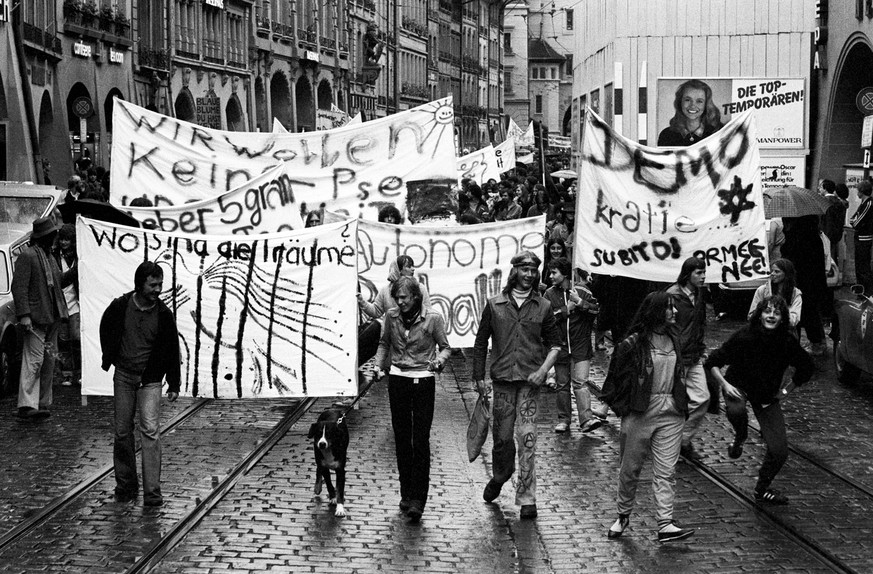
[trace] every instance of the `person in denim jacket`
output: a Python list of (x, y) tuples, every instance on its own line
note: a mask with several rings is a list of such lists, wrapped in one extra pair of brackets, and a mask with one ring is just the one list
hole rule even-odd
[(499, 495), (503, 484), (510, 479), (515, 470), (516, 441), (518, 445), (519, 474), (516, 491), (516, 504), (521, 505), (520, 518), (531, 519), (537, 516), (536, 499), (535, 447), (539, 389), (564, 346), (549, 301), (538, 294), (540, 258), (532, 252), (523, 250), (511, 259), (512, 269), (502, 293), (489, 300), (482, 314), (474, 345), (473, 380), (479, 394), (491, 393), (491, 384), (484, 379), (488, 343), (492, 344), (491, 377), (494, 392), (493, 411), (493, 440), (492, 463), (493, 477), (484, 489), (483, 500), (493, 502)]

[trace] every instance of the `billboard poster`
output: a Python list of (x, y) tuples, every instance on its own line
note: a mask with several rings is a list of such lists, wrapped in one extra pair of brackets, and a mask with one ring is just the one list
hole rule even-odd
[(758, 128), (759, 149), (806, 149), (806, 83), (804, 78), (687, 78), (659, 78), (657, 85), (656, 119), (657, 145), (661, 147), (683, 147), (691, 145), (715, 132), (734, 116), (748, 110), (753, 110)]

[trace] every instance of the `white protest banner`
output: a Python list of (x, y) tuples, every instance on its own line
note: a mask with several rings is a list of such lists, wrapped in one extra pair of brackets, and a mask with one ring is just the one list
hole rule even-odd
[(511, 138), (518, 142), (524, 136), (524, 132), (517, 124), (511, 116), (509, 119), (506, 136), (507, 140)]
[(138, 207), (124, 206), (119, 208), (136, 219), (146, 228), (172, 232), (215, 235), (283, 232), (303, 228), (300, 203), (313, 200), (321, 194), (311, 181), (296, 180), (289, 175), (287, 165), (281, 164), (247, 182), (242, 186), (214, 198), (174, 205), (160, 205), (152, 207)]
[(662, 282), (675, 282), (684, 259), (696, 255), (706, 261), (707, 282), (739, 281), (767, 277), (769, 267), (759, 166), (760, 162), (753, 117), (750, 112), (737, 116), (713, 136), (687, 148), (672, 150), (643, 146), (616, 133), (604, 121), (589, 110), (586, 116), (582, 148), (574, 240), (574, 264), (593, 273), (617, 275)]
[(548, 144), (550, 148), (563, 149), (570, 149), (570, 136), (562, 136), (550, 133), (548, 136)]
[(517, 145), (521, 147), (532, 147), (535, 145), (534, 126), (533, 122), (531, 121), (527, 129), (520, 138), (517, 138)]
[(512, 256), (520, 250), (530, 250), (541, 254), (544, 244), (545, 217), (541, 216), (495, 223), (440, 228), (396, 225), (367, 221), (359, 221), (358, 234), (358, 266), (363, 296), (372, 302), (380, 288), (386, 284), (390, 265), (400, 254), (412, 257), (418, 280), (427, 285), (432, 306), (445, 320), (449, 342), (454, 347), (469, 347), (473, 345), (481, 314), (489, 298), (499, 294), (506, 282)]
[(516, 159), (515, 140), (511, 137), (507, 137), (507, 139), (502, 143), (496, 146), (494, 146), (495, 162), (496, 169), (498, 173), (503, 173), (516, 168)]
[(357, 219), (280, 234), (249, 236), (190, 236), (119, 226), (80, 217), (77, 222), (83, 367), (81, 392), (85, 395), (113, 395), (112, 373), (101, 370), (100, 321), (110, 301), (132, 290), (135, 270), (144, 259), (159, 263), (164, 273), (162, 300), (175, 315), (179, 332), (182, 368), (181, 395), (216, 398), (267, 398), (283, 396), (320, 396), (353, 395), (357, 392), (356, 329), (357, 312), (355, 243)]
[(239, 186), (264, 171), (281, 163), (288, 164), (297, 179), (312, 177), (333, 179), (332, 189), (322, 197), (325, 202), (336, 196), (357, 196), (362, 210), (376, 211), (387, 203), (394, 203), (405, 195), (405, 186), (410, 180), (457, 179), (453, 138), (453, 101), (448, 97), (405, 111), (368, 122), (320, 132), (300, 133), (234, 132), (209, 129), (155, 113), (116, 98), (113, 119), (112, 165), (111, 170), (112, 202), (120, 206), (143, 194), (158, 196), (172, 204), (214, 197)]
[(277, 118), (273, 118), (273, 124), (272, 133), (289, 133), (287, 129), (284, 126)]
[[(658, 139), (663, 142), (672, 141), (669, 135), (671, 122), (682, 125), (684, 112), (676, 112), (676, 93), (695, 95), (703, 99), (704, 112), (702, 116), (705, 126), (714, 123), (715, 128), (730, 121), (733, 117), (747, 110), (754, 110), (759, 149), (796, 149), (805, 147), (808, 120), (806, 112), (807, 98), (806, 80), (802, 78), (766, 78), (762, 77), (740, 78), (658, 78), (656, 107), (657, 113)], [(697, 110), (689, 109), (690, 113), (701, 114)], [(661, 143), (665, 146), (675, 144)]]
[(320, 109), (316, 111), (316, 131), (322, 131), (342, 127), (348, 123), (349, 117), (346, 113), (340, 110), (324, 110)]
[(363, 123), (363, 120), (362, 115), (359, 111), (355, 116), (350, 119), (346, 125), (357, 125)]
[(457, 165), (458, 179), (470, 179), (480, 185), (490, 179), (500, 180), (500, 172), (497, 167), (497, 159), (495, 155), (495, 148), (489, 144), (488, 146), (463, 156), (457, 159)]

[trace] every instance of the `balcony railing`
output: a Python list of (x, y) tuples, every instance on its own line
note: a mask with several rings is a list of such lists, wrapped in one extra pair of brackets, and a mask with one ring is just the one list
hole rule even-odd
[(24, 39), (35, 44), (40, 45), (53, 52), (61, 54), (62, 50), (61, 40), (55, 35), (47, 32), (37, 27), (25, 22), (23, 25), (24, 29)]
[(336, 39), (330, 38), (324, 36), (320, 36), (320, 41), (322, 49), (323, 48), (334, 50), (336, 49)]
[(402, 28), (411, 32), (419, 36), (426, 38), (428, 35), (428, 30), (426, 25), (421, 23), (414, 19), (409, 17), (404, 17), (402, 20)]
[(169, 70), (169, 60), (168, 51), (164, 49), (152, 49), (147, 46), (140, 46), (138, 52), (138, 61), (140, 66), (145, 66), (156, 69), (165, 70)]
[(195, 52), (179, 49), (176, 50), (176, 55), (185, 58), (195, 60), (200, 60), (200, 54)]
[(315, 32), (309, 31), (302, 28), (298, 28), (297, 33), (298, 31), (298, 40), (314, 45), (316, 44), (316, 36)]

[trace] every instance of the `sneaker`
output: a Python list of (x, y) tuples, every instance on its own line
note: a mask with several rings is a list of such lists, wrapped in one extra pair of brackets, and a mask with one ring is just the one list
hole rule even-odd
[(554, 428), (554, 432), (559, 433), (564, 433), (568, 431), (569, 429), (569, 424), (566, 422), (561, 421)]
[(696, 450), (693, 445), (694, 444), (688, 443), (690, 444), (682, 444), (680, 451), (680, 455), (684, 458), (690, 461), (696, 461), (700, 460), (701, 456)]
[(535, 519), (537, 516), (537, 508), (535, 504), (531, 504), (529, 505), (522, 505), (520, 512), (520, 519)]
[(789, 501), (787, 497), (781, 494), (778, 490), (768, 489), (764, 490), (763, 492), (756, 489), (754, 494), (756, 502), (777, 505), (786, 505)]
[(603, 423), (602, 421), (596, 418), (593, 418), (586, 421), (580, 425), (580, 427), (583, 433), (589, 433), (601, 427)]
[(502, 488), (502, 484), (497, 484), (493, 479), (488, 482), (485, 488), (483, 494), (483, 498), (486, 502), (490, 503), (494, 501), (499, 495)]
[(410, 519), (411, 522), (415, 523), (419, 522), (423, 514), (423, 505), (420, 501), (414, 500), (409, 501), (409, 508), (407, 511), (407, 515)]
[(608, 410), (605, 406), (602, 411), (592, 410), (592, 416), (602, 422), (606, 421), (608, 417)]
[(690, 529), (682, 528), (674, 521), (660, 528), (658, 532), (658, 539), (660, 543), (674, 541), (690, 537), (694, 534), (694, 530)]
[(607, 535), (609, 539), (614, 539), (620, 537), (629, 526), (629, 515), (622, 515), (620, 514), (616, 521), (608, 530)]
[(716, 316), (716, 321), (722, 321), (726, 319), (727, 319), (728, 315), (726, 312), (719, 312)]
[(743, 447), (744, 441), (739, 441), (741, 440), (735, 438), (731, 446), (728, 447), (728, 454), (729, 458), (734, 459), (738, 459), (742, 455), (743, 451)]
[(410, 507), (410, 503), (409, 499), (405, 498), (401, 498), (401, 500), (399, 504), (399, 508), (403, 513), (407, 513)]
[(72, 386), (73, 384), (72, 380), (68, 379), (64, 379), (60, 384), (61, 386), (68, 387)]

